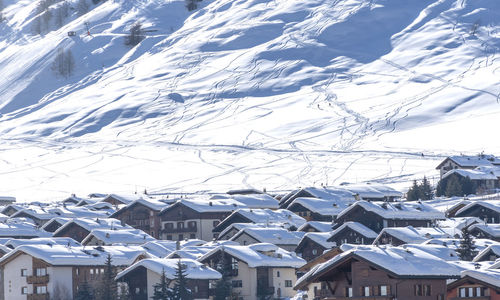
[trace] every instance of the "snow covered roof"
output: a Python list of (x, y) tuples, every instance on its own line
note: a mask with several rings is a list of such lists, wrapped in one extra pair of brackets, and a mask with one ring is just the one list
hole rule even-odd
[[(320, 187), (322, 188), (314, 187), (305, 187), (307, 188), (302, 189), (317, 198), (335, 200), (354, 200), (354, 193), (351, 192), (345, 189), (336, 187)], [(300, 190), (296, 192), (300, 192)]]
[(445, 220), (438, 220), (437, 222), (437, 226), (443, 228), (453, 228), (457, 230), (457, 233), (461, 233), (461, 230), (465, 227), (475, 223), (480, 224), (484, 224), (484, 221), (476, 217), (457, 217), (453, 218), (449, 218)]
[(142, 245), (142, 249), (143, 247), (151, 256), (160, 257), (164, 257), (168, 255), (176, 249), (176, 241), (154, 240), (154, 241), (150, 241)]
[(500, 270), (496, 269), (483, 269), (479, 270), (466, 270), (461, 272), (461, 276), (463, 277), (467, 276), (488, 284), (489, 284), (498, 288), (500, 288)]
[[(280, 223), (293, 225), (299, 227), (307, 221), (303, 218), (288, 210), (284, 209), (273, 210), (267, 209), (250, 209), (239, 209), (232, 214), (240, 214), (254, 223), (273, 223), (278, 224)], [(227, 217), (230, 218), (231, 216)]]
[(345, 184), (341, 186), (343, 188), (354, 194), (358, 194), (361, 198), (365, 199), (372, 198), (378, 198), (382, 199), (386, 197), (402, 197), (404, 194), (388, 186), (380, 184), (374, 183), (360, 183), (358, 184)]
[(471, 156), (461, 155), (459, 156), (450, 156), (438, 165), (437, 169), (439, 169), (444, 162), (448, 159), (452, 160), (453, 161), (460, 166), (465, 167), (489, 166), (490, 166), (494, 164), (500, 164), (500, 160), (494, 156), (492, 155), (477, 155)]
[(252, 237), (258, 241), (262, 243), (271, 243), (277, 245), (298, 245), (300, 241), (305, 234), (304, 232), (290, 231), (283, 228), (273, 227), (244, 227), (236, 234), (229, 240), (233, 241), (242, 235), (246, 234)]
[(198, 259), (207, 253), (211, 250), (215, 248), (216, 247), (207, 246), (209, 247), (185, 247), (179, 250), (175, 250), (165, 257), (168, 258), (185, 258), (194, 259), (194, 260)]
[(470, 203), (472, 201), (466, 200), (462, 197), (452, 197), (450, 198), (436, 198), (432, 200), (426, 200), (425, 203), (442, 212), (447, 213), (451, 211), (456, 209), (459, 206), (464, 206)]
[(396, 238), (405, 243), (421, 243), (431, 238), (453, 238), (450, 234), (444, 230), (440, 228), (430, 227), (418, 227), (408, 226), (406, 227), (396, 227), (384, 228), (380, 233), (377, 238), (374, 242), (374, 244), (378, 243), (380, 239), (384, 233), (388, 234)]
[(341, 199), (326, 199), (307, 197), (298, 197), (291, 202), (286, 209), (292, 210), (295, 205), (301, 205), (307, 209), (318, 214), (323, 215), (335, 216), (355, 202), (354, 198), (349, 200)]
[(52, 234), (43, 230), (39, 228), (34, 224), (29, 222), (14, 222), (14, 219), (10, 219), (5, 223), (0, 223), (0, 237), (16, 237), (20, 236), (25, 237), (48, 237), (52, 236)]
[(332, 259), (313, 268), (299, 279), (294, 287), (298, 288), (307, 282), (314, 282), (318, 277), (335, 268), (341, 263), (349, 259), (364, 260), (390, 273), (395, 277), (406, 278), (455, 278), (460, 276), (460, 269), (435, 256), (418, 249), (406, 249), (402, 247), (382, 246), (374, 246), (360, 245), (352, 248), (332, 258)]
[(109, 194), (102, 198), (101, 201), (105, 201), (110, 199), (113, 198), (125, 204), (129, 204), (133, 202), (134, 201), (141, 199), (142, 197), (136, 194), (127, 195), (121, 194)]
[(332, 232), (309, 232), (305, 234), (301, 240), (298, 245), (303, 244), (301, 243), (307, 239), (309, 239), (320, 245), (325, 248), (328, 249), (332, 248), (336, 246), (336, 242), (328, 242), (328, 239), (332, 236)]
[(456, 253), (455, 249), (447, 247), (442, 245), (428, 244), (406, 244), (401, 246), (402, 248), (411, 250), (413, 249), (417, 249), (421, 251), (425, 252), (440, 258), (446, 261), (455, 261), (459, 260), (458, 254)]
[(309, 221), (305, 223), (298, 228), (297, 231), (306, 231), (307, 229), (307, 227), (311, 227), (318, 231), (319, 232), (328, 232), (332, 230), (332, 223), (330, 222), (313, 221)]
[(490, 245), (478, 253), (474, 259), (472, 260), (475, 262), (479, 261), (483, 259), (489, 260), (489, 258), (485, 258), (484, 256), (488, 254), (490, 251), (496, 255), (496, 256), (500, 257), (500, 243), (498, 244), (496, 244)]
[(254, 208), (264, 208), (275, 209), (279, 208), (279, 204), (277, 200), (269, 195), (261, 193), (262, 194), (231, 194), (233, 195), (225, 194), (219, 194), (215, 195), (210, 198), (212, 200), (232, 199), (240, 203), (241, 203), (241, 207)]
[(260, 243), (247, 246), (242, 246), (224, 245), (213, 249), (197, 260), (204, 262), (203, 261), (220, 251), (222, 251), (246, 263), (250, 268), (263, 267), (280, 267), (299, 268), (307, 262), (298, 256), (293, 252), (287, 251), (273, 244), (265, 243)]
[(446, 178), (451, 175), (455, 174), (460, 176), (463, 177), (468, 177), (472, 180), (495, 180), (499, 179), (493, 174), (489, 171), (476, 170), (476, 169), (472, 170), (468, 169), (452, 169), (444, 174), (442, 178)]
[(247, 206), (233, 199), (229, 198), (217, 199), (200, 198), (196, 199), (180, 199), (170, 206), (163, 209), (162, 213), (168, 210), (172, 209), (181, 204), (192, 209), (197, 212), (201, 213), (208, 212), (230, 212), (235, 210), (241, 207), (245, 207)]
[(486, 233), (496, 238), (500, 238), (500, 224), (475, 224), (470, 227), (470, 230), (477, 229)]
[(490, 200), (488, 201), (475, 201), (470, 203), (459, 210), (457, 211), (456, 215), (458, 216), (470, 209), (476, 206), (481, 206), (496, 212), (500, 213), (500, 200)]
[(283, 228), (278, 224), (274, 224), (254, 223), (233, 223), (228, 226), (222, 231), (220, 232), (219, 237), (218, 239), (223, 237), (230, 231), (234, 229), (238, 231), (238, 233), (241, 229), (249, 227), (257, 227), (261, 228), (276, 227)]
[[(427, 244), (444, 245), (442, 246), (448, 247), (452, 249), (457, 249), (460, 243), (460, 239), (456, 238), (437, 238), (435, 239), (430, 239), (422, 243), (423, 244)], [(477, 251), (481, 251), (487, 247), (494, 244), (499, 244), (498, 242), (488, 239), (476, 239), (478, 238), (474, 239), (474, 240)]]
[(360, 223), (356, 222), (346, 222), (341, 225), (341, 226), (334, 230), (331, 234), (332, 237), (336, 236), (339, 233), (346, 228), (349, 228), (354, 231), (368, 238), (372, 238), (375, 239), (378, 235), (378, 234), (369, 228)]
[(358, 207), (362, 207), (364, 210), (372, 212), (379, 215), (385, 219), (399, 219), (424, 220), (445, 219), (444, 213), (439, 211), (428, 205), (422, 202), (399, 202), (395, 203), (385, 202), (378, 202), (358, 201), (340, 213), (337, 217), (337, 219), (341, 218), (352, 210)]
[(74, 247), (81, 246), (78, 242), (71, 238), (67, 237), (53, 237), (49, 238), (44, 238), (22, 239), (12, 239), (5, 243), (4, 245), (11, 248), (15, 248), (22, 245), (38, 245), (42, 244), (47, 245), (62, 245), (66, 246), (69, 245)]
[(90, 218), (80, 218), (76, 219), (73, 219), (67, 222), (59, 228), (53, 233), (55, 237), (61, 232), (73, 224), (80, 226), (90, 232), (94, 229), (132, 229), (132, 227), (126, 224), (124, 224), (119, 220), (112, 218), (94, 218), (96, 219)]
[(116, 230), (116, 229), (99, 229), (94, 229), (82, 240), (82, 244), (85, 245), (89, 243), (94, 237), (98, 240), (102, 242), (106, 245), (119, 244), (135, 244), (139, 245), (147, 242), (157, 240), (150, 235), (139, 229), (128, 229), (128, 228)]
[(154, 258), (140, 260), (116, 275), (116, 280), (122, 278), (132, 271), (140, 267), (143, 267), (155, 273), (161, 275), (164, 271), (166, 277), (171, 280), (176, 278), (175, 276), (179, 260), (184, 269), (187, 278), (191, 279), (216, 280), (222, 277), (220, 273), (213, 269), (193, 259), (176, 259)]
[(55, 266), (65, 266), (78, 265), (82, 266), (105, 265), (108, 254), (110, 254), (112, 259), (112, 264), (116, 266), (127, 266), (133, 263), (141, 256), (148, 257), (147, 253), (143, 248), (136, 246), (104, 246), (92, 247), (78, 246), (76, 247), (60, 245), (49, 245), (40, 244), (36, 245), (22, 245), (16, 248), (0, 259), (0, 266), (10, 260), (14, 255), (24, 253)]

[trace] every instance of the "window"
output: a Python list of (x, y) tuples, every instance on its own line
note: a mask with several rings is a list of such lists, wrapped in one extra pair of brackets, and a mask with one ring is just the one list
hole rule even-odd
[(36, 289), (36, 294), (46, 294), (47, 292), (47, 287), (45, 286), (37, 286)]
[(281, 272), (277, 271), (277, 277), (280, 277), (280, 273)]
[(167, 235), (166, 239), (168, 240), (172, 240), (172, 235)]
[(238, 274), (238, 262), (233, 256), (231, 259), (231, 269), (233, 273), (233, 276), (237, 276)]
[(232, 283), (232, 287), (235, 288), (241, 288), (242, 286), (242, 280), (233, 280)]
[(46, 268), (37, 268), (36, 271), (36, 276), (43, 276), (47, 275), (46, 270)]
[(195, 286), (194, 289), (194, 293), (198, 293), (199, 289), (198, 286)]
[(463, 298), (466, 297), (466, 289), (464, 288), (459, 288), (459, 297)]
[(190, 234), (190, 239), (195, 239), (195, 237), (196, 239), (195, 234)]
[(75, 271), (75, 272), (78, 277), (79, 273), (79, 268), (76, 268)]
[(362, 289), (362, 295), (365, 296), (370, 296), (370, 287), (368, 286), (364, 286)]
[(196, 226), (196, 222), (194, 221), (189, 221), (188, 223), (188, 227), (191, 228), (195, 228)]
[(386, 285), (383, 285), (379, 286), (379, 295), (382, 296), (387, 296), (388, 294), (388, 287)]
[(140, 294), (140, 288), (138, 287), (135, 288), (135, 293), (136, 295)]
[(476, 287), (476, 296), (485, 296), (485, 289), (481, 287)]
[(313, 249), (312, 252), (313, 255), (317, 255), (318, 251), (317, 249)]
[(165, 229), (173, 229), (173, 223), (165, 223), (164, 226)]
[(353, 288), (351, 287), (347, 287), (345, 290), (345, 296), (349, 298), (353, 297)]
[(285, 287), (292, 287), (292, 280), (285, 280)]
[(177, 225), (178, 230), (179, 229), (183, 229), (184, 227), (184, 223), (182, 222), (178, 222)]
[(414, 295), (417, 296), (421, 296), (423, 295), (422, 290), (422, 285), (415, 285), (414, 288)]
[(431, 294), (431, 286), (429, 285), (424, 285), (423, 288), (423, 295), (426, 296), (430, 296)]
[(25, 295), (23, 294), (28, 294), (28, 287), (22, 287), (21, 292), (21, 294)]
[(21, 269), (21, 277), (27, 277), (28, 275), (27, 269)]
[(178, 239), (180, 241), (182, 241), (184, 239), (183, 234), (179, 234)]
[(90, 269), (90, 274), (93, 275), (94, 273), (94, 269)]
[(438, 296), (437, 294), (437, 300), (445, 300), (445, 298), (443, 294), (439, 294)]
[(101, 274), (104, 274), (104, 268), (101, 268), (100, 271)]

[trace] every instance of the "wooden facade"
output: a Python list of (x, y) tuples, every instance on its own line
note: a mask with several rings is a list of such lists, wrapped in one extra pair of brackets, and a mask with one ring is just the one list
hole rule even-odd
[(54, 236), (55, 237), (68, 237), (72, 238), (78, 242), (81, 242), (90, 232), (90, 231), (77, 224), (73, 221), (72, 223), (58, 231)]
[(289, 206), (288, 209), (289, 210), (293, 212), (302, 217), (308, 221), (319, 221), (330, 222), (334, 219), (332, 215), (323, 215), (317, 212), (312, 211), (309, 209), (298, 203), (294, 204)]
[(460, 212), (456, 214), (456, 217), (476, 217), (488, 223), (496, 224), (500, 223), (500, 214), (499, 212), (484, 206), (480, 205), (480, 203), (476, 203), (478, 204), (471, 206), (467, 209)]
[(149, 234), (153, 237), (159, 239), (160, 237), (160, 219), (158, 215), (160, 211), (151, 208), (138, 202), (136, 202), (131, 205), (119, 210), (110, 216), (111, 218), (115, 218), (127, 224), (136, 229), (139, 229)]
[(300, 257), (309, 262), (310, 261), (322, 255), (325, 250), (327, 250), (327, 248), (311, 239), (307, 237), (304, 237), (296, 248), (294, 252), (296, 252)]
[(463, 299), (478, 300), (500, 300), (500, 287), (479, 280), (468, 276), (465, 276), (460, 279), (449, 284), (447, 288), (447, 300), (459, 300)]
[(375, 239), (376, 238), (367, 237), (363, 235), (359, 232), (354, 230), (351, 227), (347, 226), (345, 228), (340, 231), (336, 233), (327, 240), (329, 242), (335, 242), (337, 246), (339, 246), (343, 244), (361, 244), (365, 245), (372, 244)]

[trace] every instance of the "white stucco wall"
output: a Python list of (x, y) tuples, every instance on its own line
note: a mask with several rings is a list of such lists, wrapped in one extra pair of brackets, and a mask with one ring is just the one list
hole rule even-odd
[(24, 286), (28, 287), (28, 293), (33, 293), (32, 285), (28, 285), (26, 277), (21, 277), (21, 269), (27, 269), (28, 271), (27, 275), (29, 276), (33, 275), (32, 257), (24, 254), (22, 254), (14, 259), (10, 262), (5, 265), (4, 272), (4, 285), (5, 299), (12, 300), (26, 300), (28, 295), (22, 295), (21, 292)]
[(161, 275), (151, 271), (152, 270), (147, 269), (147, 295), (149, 300), (154, 294), (154, 285), (160, 282), (161, 278)]
[[(281, 290), (281, 297), (293, 297), (296, 293), (293, 289), (293, 285), (295, 285), (296, 279), (295, 268), (272, 268), (272, 276), (270, 285), (274, 287), (274, 297), (277, 297), (277, 292), (279, 287)], [(285, 280), (292, 280), (292, 287), (286, 287), (285, 285)], [(280, 272), (280, 277), (277, 277), (277, 272)]]

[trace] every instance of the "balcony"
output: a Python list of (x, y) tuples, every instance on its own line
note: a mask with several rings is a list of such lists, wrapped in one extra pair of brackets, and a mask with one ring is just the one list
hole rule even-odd
[(191, 226), (193, 227), (171, 228), (164, 228), (162, 231), (162, 233), (183, 233), (190, 232), (194, 233), (197, 232), (197, 226)]
[(49, 293), (45, 293), (47, 294), (28, 294), (27, 296), (27, 300), (50, 300), (50, 296)]
[(492, 298), (489, 296), (478, 296), (474, 297), (455, 297), (449, 299), (451, 300), (470, 300), (489, 300)]
[(27, 279), (27, 283), (30, 284), (47, 284), (49, 281), (49, 275), (46, 275), (42, 276), (28, 276)]

